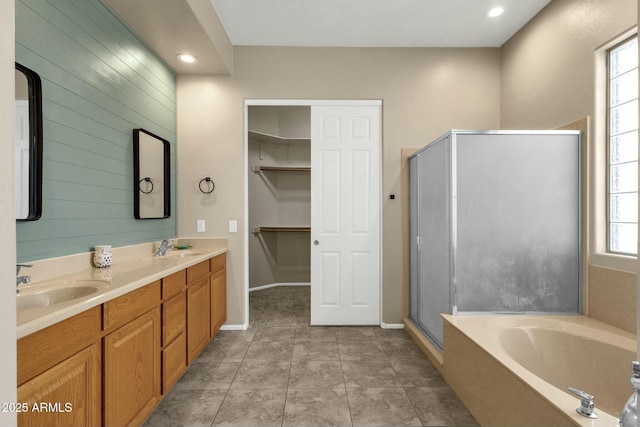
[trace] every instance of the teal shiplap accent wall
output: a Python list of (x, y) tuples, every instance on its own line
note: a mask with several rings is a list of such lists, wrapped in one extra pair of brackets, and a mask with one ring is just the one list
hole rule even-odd
[[(16, 0), (16, 61), (37, 72), (42, 80), (43, 102), (43, 210), (41, 220), (17, 223), (17, 255), (20, 262), (91, 251), (94, 245), (110, 244), (115, 247), (176, 237), (176, 75), (100, 0)], [(171, 219), (135, 220), (133, 216), (133, 128), (142, 128), (171, 141)]]

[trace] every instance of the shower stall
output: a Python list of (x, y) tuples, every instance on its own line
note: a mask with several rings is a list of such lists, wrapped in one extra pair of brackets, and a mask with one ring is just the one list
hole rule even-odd
[(409, 317), (438, 348), (442, 349), (442, 322), (440, 314), (517, 313), (581, 313), (582, 285), (582, 142), (580, 131), (474, 131), (452, 130), (409, 157), (410, 213), (410, 270)]

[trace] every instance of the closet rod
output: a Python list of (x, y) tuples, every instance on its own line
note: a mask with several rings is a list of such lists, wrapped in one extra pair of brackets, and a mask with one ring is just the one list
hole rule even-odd
[(311, 168), (302, 166), (302, 167), (288, 167), (266, 166), (253, 166), (252, 169), (253, 172), (270, 171), (296, 172), (306, 172), (311, 170)]
[(259, 228), (259, 232), (310, 232), (311, 227), (299, 226), (262, 226), (254, 228)]

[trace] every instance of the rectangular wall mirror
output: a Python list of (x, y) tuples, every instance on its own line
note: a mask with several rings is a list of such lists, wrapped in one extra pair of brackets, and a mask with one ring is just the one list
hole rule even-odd
[(153, 219), (170, 217), (170, 142), (143, 129), (134, 129), (133, 133), (134, 141), (134, 218), (139, 219)]
[(42, 148), (43, 144), (42, 131), (42, 99), (41, 80), (37, 73), (17, 63), (15, 63), (15, 112), (14, 137), (15, 159), (15, 188), (16, 200), (15, 211), (17, 220), (36, 220), (40, 218), (42, 211)]

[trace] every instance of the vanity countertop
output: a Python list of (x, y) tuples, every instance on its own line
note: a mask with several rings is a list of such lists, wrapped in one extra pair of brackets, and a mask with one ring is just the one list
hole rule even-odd
[(41, 289), (60, 287), (60, 283), (69, 284), (98, 283), (100, 289), (96, 292), (86, 296), (48, 306), (23, 309), (17, 311), (17, 339), (21, 338), (127, 293), (179, 271), (229, 251), (225, 240), (222, 244), (214, 244), (208, 245), (203, 241), (202, 246), (198, 245), (193, 247), (189, 250), (169, 250), (165, 256), (157, 257), (151, 254), (126, 258), (119, 261), (114, 257), (113, 265), (107, 268), (88, 268), (52, 278), (48, 278), (20, 286), (21, 293), (27, 295)]

